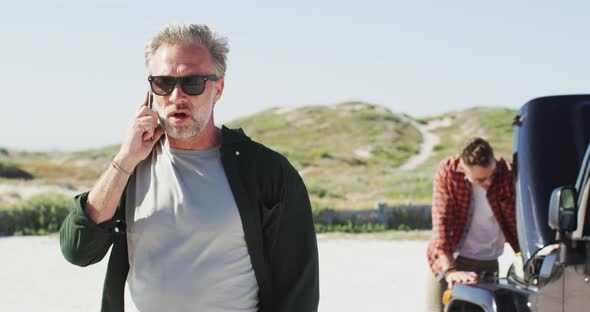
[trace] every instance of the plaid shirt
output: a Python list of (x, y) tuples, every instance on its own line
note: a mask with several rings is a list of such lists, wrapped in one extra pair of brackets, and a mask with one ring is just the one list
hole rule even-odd
[[(471, 198), (471, 183), (467, 180), (463, 169), (460, 164), (460, 158), (458, 154), (442, 161), (434, 180), (433, 193), (432, 218), (433, 227), (432, 232), (432, 237), (428, 246), (427, 253), (429, 264), (435, 276), (440, 276), (441, 270), (438, 261), (439, 255), (444, 253), (452, 257), (454, 252), (458, 249), (468, 222)], [(507, 242), (511, 245), (515, 252), (519, 251), (516, 227), (515, 192), (511, 163), (501, 158), (497, 158), (495, 176), (487, 192), (487, 198), (489, 203)]]

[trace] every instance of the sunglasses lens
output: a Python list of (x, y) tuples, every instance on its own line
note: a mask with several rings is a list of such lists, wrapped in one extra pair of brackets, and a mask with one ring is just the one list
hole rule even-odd
[(181, 84), (183, 92), (189, 95), (199, 95), (203, 93), (205, 86), (205, 80), (202, 76), (198, 76), (194, 75), (196, 76), (191, 76), (183, 77), (181, 81)]
[(151, 82), (152, 89), (155, 94), (160, 95), (166, 95), (172, 92), (173, 89), (176, 83), (176, 79), (173, 77), (161, 76), (157, 76), (159, 77), (152, 77)]
[(183, 92), (191, 96), (201, 95), (204, 91), (207, 80), (218, 80), (217, 76), (209, 76), (191, 75), (193, 76), (179, 77), (179, 78), (168, 76), (150, 76), (149, 80), (151, 84), (152, 90), (155, 94), (163, 96), (170, 94), (174, 89), (178, 81), (180, 82), (180, 86)]

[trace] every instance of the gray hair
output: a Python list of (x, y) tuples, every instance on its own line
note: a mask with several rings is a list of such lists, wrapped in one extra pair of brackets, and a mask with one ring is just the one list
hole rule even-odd
[(215, 68), (215, 74), (219, 77), (224, 77), (226, 72), (226, 66), (227, 54), (229, 51), (228, 43), (226, 38), (217, 34), (206, 25), (196, 24), (170, 24), (165, 26), (157, 32), (147, 44), (145, 54), (145, 63), (147, 67), (151, 59), (159, 47), (164, 44), (191, 44), (202, 45), (207, 48), (212, 58)]

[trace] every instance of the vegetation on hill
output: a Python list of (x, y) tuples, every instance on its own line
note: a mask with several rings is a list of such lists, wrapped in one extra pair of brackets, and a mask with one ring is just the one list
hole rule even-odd
[(15, 163), (11, 161), (0, 161), (0, 178), (13, 179), (19, 179), (30, 180), (34, 178), (32, 174), (22, 169)]
[(0, 236), (13, 235), (40, 235), (57, 232), (71, 208), (72, 199), (61, 194), (49, 193), (47, 194), (36, 195), (27, 199), (11, 204), (0, 203)]
[(13, 183), (21, 183), (21, 179), (32, 180), (29, 184), (36, 185), (53, 185), (62, 186), (68, 188), (88, 188), (95, 182), (118, 149), (118, 146), (111, 146), (107, 147), (77, 152), (45, 152), (11, 151), (4, 149), (4, 153), (0, 153), (0, 184)]
[(435, 120), (450, 119), (448, 125), (431, 131), (440, 137), (440, 143), (434, 147), (432, 154), (424, 163), (411, 170), (400, 170), (399, 166), (418, 152), (422, 138), (409, 117), (398, 115), (378, 106), (361, 103), (346, 103), (333, 106), (315, 106), (293, 109), (281, 108), (268, 110), (230, 123), (231, 127), (241, 127), (254, 139), (286, 155), (302, 175), (307, 185), (315, 211), (329, 208), (339, 210), (372, 209), (377, 201), (393, 205), (429, 204), (431, 200), (432, 181), (433, 175), (441, 159), (458, 151), (466, 139), (472, 136), (480, 136), (489, 140), (498, 154), (509, 158), (512, 144), (512, 120), (516, 110), (500, 108), (475, 108), (415, 121), (424, 124)]
[[(511, 159), (512, 133), (511, 122), (516, 110), (500, 108), (475, 108), (417, 120), (405, 115), (393, 113), (385, 108), (367, 103), (352, 102), (329, 106), (312, 106), (293, 108), (273, 108), (229, 123), (229, 127), (241, 127), (252, 138), (284, 154), (301, 173), (308, 188), (315, 214), (324, 209), (349, 210), (372, 209), (377, 201), (392, 205), (418, 205), (430, 203), (433, 175), (441, 159), (458, 151), (465, 140), (472, 136), (480, 136), (489, 140), (497, 153)], [(71, 153), (37, 153), (0, 149), (0, 163), (9, 168), (16, 168), (30, 174), (34, 179), (29, 181), (9, 179), (0, 175), (0, 183), (25, 183), (22, 185), (59, 185), (70, 189), (86, 189), (93, 184), (118, 150), (118, 145)], [(423, 139), (417, 126), (437, 120), (449, 120), (444, 126), (432, 130), (440, 139), (427, 160), (410, 171), (398, 168), (419, 151)]]
[(439, 119), (451, 119), (451, 126), (437, 129), (433, 132), (441, 138), (441, 142), (434, 148), (434, 152), (431, 159), (434, 162), (456, 152), (468, 138), (476, 136), (481, 137), (489, 141), (493, 148), (496, 156), (501, 156), (507, 159), (511, 159), (513, 135), (512, 121), (517, 111), (513, 109), (503, 108), (476, 107), (457, 112), (450, 112), (443, 115), (426, 119), (424, 120), (427, 122)]
[(230, 127), (241, 127), (252, 138), (278, 151), (287, 157), (301, 173), (307, 185), (312, 201), (317, 208), (352, 209), (364, 209), (372, 207), (376, 198), (388, 191), (388, 186), (382, 182), (410, 157), (418, 152), (422, 138), (419, 132), (411, 123), (409, 119), (378, 106), (364, 103), (352, 102), (331, 106), (312, 106), (300, 108), (283, 108), (271, 109), (230, 123)]
[(271, 109), (230, 123), (230, 127), (242, 127), (248, 135), (281, 152), (291, 160), (297, 168), (322, 167), (341, 168), (380, 164), (399, 166), (412, 155), (417, 153), (421, 139), (420, 134), (408, 121), (384, 108), (374, 105), (352, 102), (331, 106), (310, 106), (296, 109), (284, 108)]
[[(420, 121), (427, 123), (439, 120), (450, 120), (447, 126), (436, 128), (432, 132), (440, 138), (440, 142), (434, 147), (430, 156), (423, 164), (410, 171), (402, 172), (395, 185), (400, 187), (393, 187), (388, 195), (391, 201), (395, 202), (395, 198), (407, 198), (409, 202), (429, 204), (431, 200), (433, 175), (436, 171), (441, 160), (450, 155), (458, 153), (467, 139), (471, 137), (481, 137), (489, 141), (493, 148), (496, 156), (500, 156), (512, 161), (512, 150), (513, 132), (512, 121), (517, 111), (513, 109), (505, 108), (476, 107), (461, 111), (448, 113), (438, 116), (427, 118)], [(419, 194), (417, 202), (411, 194)]]

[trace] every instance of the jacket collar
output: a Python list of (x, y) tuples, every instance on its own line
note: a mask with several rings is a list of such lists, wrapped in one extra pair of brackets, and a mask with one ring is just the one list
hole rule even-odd
[(451, 157), (449, 161), (450, 163), (450, 170), (455, 173), (459, 173), (464, 174), (465, 171), (461, 165), (460, 159), (460, 155), (458, 154), (451, 156)]
[(228, 128), (224, 125), (222, 127), (222, 145), (225, 146), (233, 145), (252, 140), (244, 133), (244, 131), (240, 128), (236, 129), (232, 129)]

